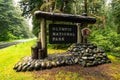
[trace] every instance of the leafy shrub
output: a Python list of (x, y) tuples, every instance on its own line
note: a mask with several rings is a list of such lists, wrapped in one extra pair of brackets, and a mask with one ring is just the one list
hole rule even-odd
[(93, 29), (93, 31), (90, 36), (89, 39), (90, 42), (96, 44), (100, 47), (107, 51), (113, 51), (113, 49), (119, 46), (120, 46), (120, 35), (118, 34), (116, 34), (118, 33), (113, 30), (109, 28), (105, 28), (97, 30)]
[(120, 47), (115, 47), (113, 50), (113, 52), (120, 52)]

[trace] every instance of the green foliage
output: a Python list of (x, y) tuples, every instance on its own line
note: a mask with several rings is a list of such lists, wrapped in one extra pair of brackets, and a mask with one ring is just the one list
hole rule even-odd
[(120, 45), (120, 35), (118, 34), (116, 34), (118, 33), (110, 28), (107, 27), (105, 28), (100, 29), (96, 30), (98, 29), (93, 29), (93, 33), (92, 31), (90, 38), (90, 42), (97, 44), (99, 46), (107, 51), (113, 51), (113, 50), (115, 47), (119, 47)]
[(0, 13), (1, 11), (0, 16), (0, 34), (1, 32), (0, 37), (0, 41), (4, 41), (16, 39), (26, 38), (33, 37), (30, 35), (32, 35), (29, 30), (28, 25), (26, 21), (22, 16), (21, 18), (21, 12), (19, 11), (20, 9), (14, 6), (12, 0), (1, 0), (0, 3)]
[(43, 4), (44, 0), (20, 0), (20, 6), (22, 10), (22, 16), (23, 16), (27, 18), (28, 17), (32, 17), (33, 26), (33, 30), (32, 31), (35, 36), (38, 36), (40, 25), (40, 21), (35, 18), (34, 13), (35, 11), (40, 10), (40, 6)]
[(34, 12), (34, 11), (39, 10), (40, 10), (40, 6), (43, 4), (44, 0), (20, 0), (20, 6), (23, 12), (22, 13), (23, 16), (28, 17), (32, 16), (33, 18)]
[(112, 8), (111, 11), (112, 9), (112, 14), (114, 21), (114, 22), (117, 26), (117, 31), (119, 35), (120, 33), (120, 0), (112, 0), (111, 6), (112, 4)]
[(16, 37), (11, 34), (12, 33), (7, 32), (6, 33), (5, 32), (3, 36), (3, 33), (1, 36), (0, 34), (1, 38), (0, 36), (0, 41), (11, 40), (11, 38), (15, 38)]
[(33, 30), (32, 31), (35, 36), (38, 37), (38, 33), (40, 32), (40, 20), (36, 20), (35, 17), (32, 18), (33, 22)]

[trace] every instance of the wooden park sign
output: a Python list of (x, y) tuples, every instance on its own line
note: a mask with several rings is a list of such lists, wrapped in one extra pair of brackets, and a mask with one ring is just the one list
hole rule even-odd
[[(69, 22), (80, 23), (81, 25), (77, 26), (77, 29), (76, 26), (66, 25), (50, 25), (50, 38), (49, 36), (50, 40), (50, 43), (72, 43), (76, 42), (76, 38), (77, 38), (77, 43), (80, 43), (80, 38), (82, 37), (78, 37), (81, 35), (81, 28), (83, 24), (87, 24), (85, 23), (90, 24), (90, 23), (92, 24), (96, 22), (96, 19), (92, 17), (89, 17), (85, 15), (75, 15), (69, 14), (57, 13), (49, 12), (37, 11), (35, 12), (35, 16), (38, 20), (39, 18), (41, 23), (40, 26), (41, 29), (39, 37), (41, 39), (37, 42), (37, 46), (33, 47), (32, 48), (32, 58), (35, 59), (39, 59), (47, 57), (47, 39), (46, 30), (47, 32), (46, 27), (46, 20), (58, 21)], [(77, 32), (77, 36), (76, 34)], [(74, 37), (75, 39), (73, 39)], [(64, 30), (66, 31), (63, 31)]]
[(49, 43), (54, 44), (63, 44), (72, 43), (76, 43), (77, 41), (77, 26), (76, 25), (72, 25), (58, 24), (50, 24), (49, 27)]

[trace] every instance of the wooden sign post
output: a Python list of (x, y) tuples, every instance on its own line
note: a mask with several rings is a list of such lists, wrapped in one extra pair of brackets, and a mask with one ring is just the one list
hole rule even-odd
[(77, 23), (77, 43), (81, 43), (81, 28), (80, 23)]
[(43, 58), (47, 57), (47, 41), (46, 30), (47, 32), (46, 27), (46, 22), (45, 18), (41, 18), (41, 24), (40, 25), (41, 29), (41, 33), (40, 37), (41, 41), (41, 48), (43, 49), (40, 49), (39, 54), (40, 55), (42, 55), (39, 57)]

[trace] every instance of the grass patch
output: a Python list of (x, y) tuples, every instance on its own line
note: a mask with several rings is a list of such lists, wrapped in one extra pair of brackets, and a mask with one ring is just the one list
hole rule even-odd
[(115, 56), (119, 54), (120, 55), (119, 53), (107, 52), (108, 58), (112, 61), (116, 62), (120, 62), (120, 57), (117, 56)]
[(32, 74), (30, 72), (26, 73), (16, 73), (13, 69), (13, 67), (20, 59), (21, 58), (25, 56), (30, 55), (30, 46), (32, 46), (34, 41), (29, 41), (31, 42), (23, 43), (22, 43), (18, 45), (16, 45), (3, 49), (0, 50), (0, 58), (1, 56), (0, 61), (0, 79), (3, 80), (27, 80), (29, 77), (29, 80), (32, 80)]
[[(10, 47), (3, 49), (0, 50), (0, 80), (45, 80), (44, 78), (40, 77), (39, 79), (35, 79), (34, 77), (34, 73), (32, 72), (17, 72), (13, 70), (13, 66), (23, 57), (32, 55), (31, 54), (31, 46), (33, 46), (36, 41), (34, 40), (35, 41), (30, 41), (25, 43), (17, 44), (19, 45), (14, 45)], [(77, 74), (68, 72), (68, 74), (66, 71), (66, 73), (62, 71), (62, 72), (60, 71), (59, 73), (55, 75), (56, 80), (63, 80), (63, 78), (60, 77), (67, 77), (64, 79), (68, 80), (70, 80), (71, 77), (73, 77), (72, 80), (76, 80), (77, 76), (78, 78)], [(52, 54), (54, 53), (58, 53), (65, 52), (65, 50), (60, 50), (48, 49), (48, 53)], [(48, 74), (44, 74), (44, 76), (45, 76), (48, 77), (46, 76), (50, 77), (49, 72)], [(73, 76), (74, 74), (74, 78)]]

